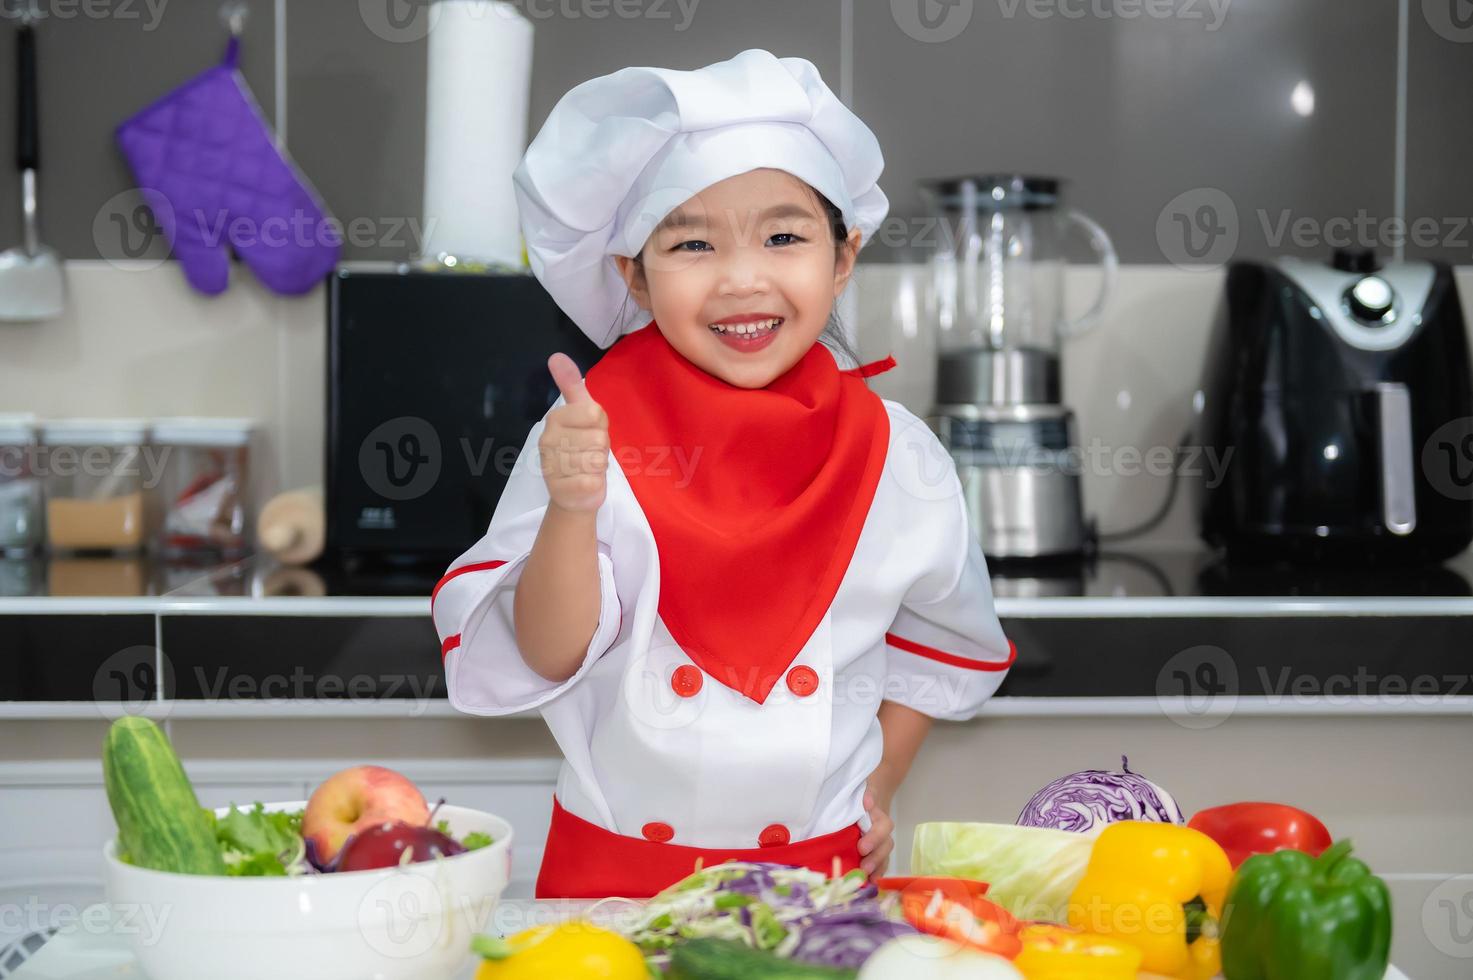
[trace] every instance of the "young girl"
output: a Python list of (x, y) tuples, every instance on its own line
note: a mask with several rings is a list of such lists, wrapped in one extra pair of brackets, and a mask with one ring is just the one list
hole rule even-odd
[(876, 181), (884, 163), (873, 133), (830, 92), (810, 62), (753, 49), (695, 72), (633, 67), (576, 86), (557, 104), (514, 175), (532, 269), (563, 309), (607, 352), (584, 380), (564, 354), (548, 362), (562, 395), (530, 434), (484, 538), (454, 562), (431, 599), (453, 705), (466, 713), (496, 715), (539, 708), (563, 752), (537, 897), (648, 897), (694, 869), (734, 858), (883, 874), (893, 846), (890, 804), (934, 718), (969, 719), (997, 688), (1015, 655), (995, 615), (986, 566), (969, 524), (955, 466), (929, 429), (900, 404), (877, 397), (862, 379), (874, 366), (843, 371), (820, 339), (861, 247), (889, 209)]

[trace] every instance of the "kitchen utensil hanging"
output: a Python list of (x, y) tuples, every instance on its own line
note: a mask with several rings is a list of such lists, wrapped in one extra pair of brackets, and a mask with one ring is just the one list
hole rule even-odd
[(54, 318), (62, 313), (65, 303), (65, 279), (61, 262), (54, 250), (41, 243), (38, 228), (37, 174), (39, 166), (39, 140), (35, 8), (28, 6), (17, 29), (17, 168), (21, 176), (23, 232), (22, 244), (0, 253), (0, 320), (30, 322)]

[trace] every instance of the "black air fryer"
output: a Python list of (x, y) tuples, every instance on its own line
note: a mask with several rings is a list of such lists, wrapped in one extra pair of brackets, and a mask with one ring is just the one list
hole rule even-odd
[(1205, 448), (1228, 460), (1217, 486), (1203, 484), (1202, 535), (1209, 544), (1226, 547), (1228, 561), (1313, 563), (1401, 564), (1439, 561), (1465, 549), (1473, 539), (1473, 396), (1465, 325), (1451, 271), (1442, 263), (1410, 262), (1380, 266), (1370, 252), (1340, 251), (1329, 265), (1293, 259), (1232, 263), (1209, 348), (1200, 430)]

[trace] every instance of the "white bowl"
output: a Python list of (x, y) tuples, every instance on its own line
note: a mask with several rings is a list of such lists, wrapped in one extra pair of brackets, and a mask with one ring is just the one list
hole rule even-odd
[[(478, 810), (446, 805), (437, 810), (457, 840), (474, 831), (490, 834), (494, 842), (487, 847), (442, 860), (377, 870), (275, 878), (186, 875), (138, 868), (117, 860), (115, 840), (105, 846), (108, 897), (117, 931), (129, 934), (139, 963), (152, 980), (448, 980), (468, 964), (472, 935), (485, 929), (510, 876), (513, 829), (506, 820)], [(269, 811), (303, 809), (305, 801), (267, 804)]]

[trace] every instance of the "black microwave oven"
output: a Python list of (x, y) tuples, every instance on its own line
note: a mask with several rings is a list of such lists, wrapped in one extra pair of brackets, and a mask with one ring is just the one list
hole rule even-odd
[(345, 263), (329, 279), (325, 501), (326, 509), (326, 558), (351, 565), (370, 563), (445, 565), (482, 536), (529, 431), (558, 397), (545, 362), (557, 350), (568, 354), (586, 373), (603, 352), (563, 313), (532, 274), (429, 271), (385, 263)]

